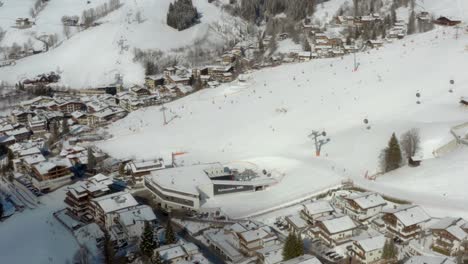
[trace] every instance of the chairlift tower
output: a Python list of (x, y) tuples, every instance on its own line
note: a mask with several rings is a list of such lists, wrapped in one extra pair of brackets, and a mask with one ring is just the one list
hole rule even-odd
[(315, 130), (312, 130), (311, 135), (310, 133), (308, 137), (313, 139), (315, 144), (316, 152), (316, 156), (319, 157), (320, 155), (322, 146), (330, 142), (330, 138), (326, 137), (327, 135), (328, 134), (324, 131), (320, 132)]

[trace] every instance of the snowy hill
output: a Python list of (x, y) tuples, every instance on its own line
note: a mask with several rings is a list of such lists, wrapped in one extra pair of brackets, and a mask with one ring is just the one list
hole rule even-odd
[[(225, 210), (234, 215), (241, 216), (302, 197), (306, 194), (337, 183), (347, 177), (362, 179), (367, 171), (370, 175), (376, 172), (380, 150), (385, 147), (392, 132), (399, 134), (415, 126), (421, 130), (423, 152), (426, 159), (433, 158), (432, 152), (452, 139), (449, 127), (465, 122), (468, 117), (468, 111), (458, 105), (459, 97), (467, 93), (468, 78), (465, 70), (468, 65), (468, 54), (465, 49), (468, 39), (466, 34), (456, 41), (453, 29), (440, 28), (431, 32), (410, 37), (402, 41), (387, 45), (382, 50), (373, 50), (357, 56), (360, 66), (357, 72), (352, 72), (353, 56), (329, 59), (265, 69), (251, 74), (249, 83), (243, 84), (228, 84), (214, 90), (205, 90), (167, 105), (171, 116), (177, 116), (169, 125), (163, 126), (162, 114), (157, 106), (132, 113), (125, 119), (110, 126), (109, 131), (115, 135), (115, 139), (98, 144), (106, 151), (119, 158), (127, 157), (150, 158), (173, 151), (189, 151), (190, 162), (202, 162), (248, 160), (267, 168), (286, 173), (284, 181), (267, 191), (243, 195), (246, 201), (258, 201), (248, 208), (242, 208), (228, 198), (220, 198), (207, 204), (223, 204)], [(321, 159), (314, 157), (315, 148), (307, 136), (312, 129), (326, 130), (332, 141), (324, 147)], [(466, 192), (441, 185), (439, 189), (459, 199), (468, 200)], [(457, 184), (464, 179), (458, 175), (442, 175)], [(427, 189), (430, 196), (430, 188), (424, 189), (426, 183), (422, 173), (419, 179), (422, 191)], [(455, 79), (454, 93), (449, 93), (449, 82)], [(365, 118), (369, 119), (370, 131), (362, 124)], [(421, 95), (421, 104), (416, 104), (418, 91)]]
[[(83, 10), (98, 6), (107, 0), (93, 0), (89, 6), (85, 0), (77, 0), (50, 1), (39, 14), (35, 21), (36, 25), (28, 29), (21, 29), (11, 28), (18, 17), (29, 17), (28, 12), (34, 1), (30, 0), (6, 1), (0, 9), (0, 26), (7, 31), (5, 38), (0, 44), (6, 46), (16, 43), (22, 45), (30, 40), (38, 44), (31, 34), (57, 34), (63, 43), (48, 52), (18, 60), (15, 66), (0, 68), (0, 79), (13, 83), (23, 78), (48, 71), (60, 71), (63, 77), (62, 83), (73, 88), (80, 88), (92, 85), (104, 85), (114, 81), (115, 74), (119, 73), (123, 75), (125, 84), (143, 83), (144, 74), (143, 68), (137, 63), (133, 61), (133, 48), (148, 49), (158, 49), (166, 52), (190, 45), (197, 41), (201, 41), (203, 45), (212, 47), (223, 43), (238, 33), (236, 26), (237, 20), (222, 12), (219, 7), (202, 0), (193, 0), (194, 4), (202, 15), (201, 23), (180, 32), (166, 25), (165, 19), (170, 1), (138, 0), (122, 1), (122, 7), (101, 19), (102, 25), (76, 33), (68, 40), (64, 35), (60, 17), (65, 15), (70, 16), (74, 15), (81, 16)], [(136, 21), (137, 12), (141, 12), (142, 24)]]
[[(193, 0), (194, 4), (202, 14), (201, 23), (181, 32), (167, 26), (165, 22), (166, 14), (170, 1), (139, 0), (121, 1), (123, 6), (100, 20), (102, 25), (79, 32), (73, 30), (73, 35), (69, 40), (65, 37), (61, 20), (62, 16), (80, 16), (84, 10), (97, 7), (107, 2), (107, 0), (80, 1), (72, 0), (50, 1), (34, 20), (36, 24), (28, 29), (17, 29), (12, 27), (17, 18), (30, 17), (29, 12), (34, 4), (35, 0), (4, 0), (4, 5), (0, 7), (0, 27), (7, 32), (0, 45), (8, 48), (15, 43), (21, 46), (29, 41), (36, 50), (42, 48), (43, 44), (35, 39), (32, 35), (57, 34), (59, 45), (48, 52), (19, 60), (15, 66), (0, 68), (0, 80), (14, 83), (27, 77), (50, 71), (59, 71), (62, 76), (61, 84), (74, 88), (82, 88), (90, 86), (105, 85), (114, 82), (116, 73), (123, 75), (125, 84), (130, 85), (143, 82), (144, 71), (140, 64), (133, 61), (133, 48), (150, 49), (157, 49), (168, 52), (192, 44), (197, 41), (211, 48), (237, 35), (242, 24), (240, 20), (223, 13), (219, 7), (202, 0)], [(466, 18), (468, 7), (467, 1), (457, 0), (417, 0), (417, 10), (426, 10), (437, 16), (442, 15)], [(342, 5), (353, 5), (351, 0), (331, 0), (318, 6), (314, 21), (329, 22)], [(141, 14), (143, 22), (139, 24), (136, 19), (137, 13)]]

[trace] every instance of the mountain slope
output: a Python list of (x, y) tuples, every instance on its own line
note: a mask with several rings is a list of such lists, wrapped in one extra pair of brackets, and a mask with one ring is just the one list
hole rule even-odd
[[(116, 138), (99, 144), (104, 150), (117, 157), (155, 158), (162, 153), (174, 151), (188, 151), (191, 158), (188, 162), (201, 162), (245, 160), (256, 160), (268, 168), (286, 172), (287, 177), (292, 177), (285, 185), (281, 183), (264, 193), (253, 193), (245, 199), (263, 200), (262, 195), (275, 194), (279, 197), (262, 206), (237, 210), (234, 203), (228, 210), (240, 215), (290, 200), (310, 191), (340, 181), (338, 176), (362, 178), (367, 171), (371, 174), (377, 170), (378, 158), (381, 149), (385, 147), (392, 132), (399, 134), (413, 127), (420, 128), (425, 158), (432, 158), (433, 150), (451, 139), (449, 128), (466, 120), (468, 110), (458, 107), (459, 96), (466, 94), (468, 54), (465, 50), (468, 36), (455, 40), (453, 29), (440, 28), (434, 31), (410, 37), (402, 41), (387, 45), (381, 50), (372, 50), (364, 54), (358, 54), (359, 70), (352, 72), (353, 57), (321, 60), (266, 69), (253, 73), (247, 84), (228, 84), (214, 90), (205, 90), (167, 105), (170, 110), (169, 116), (177, 116), (169, 125), (163, 126), (162, 114), (157, 106), (132, 113), (125, 119), (110, 126), (110, 131)], [(307, 136), (312, 129), (326, 130), (332, 141), (323, 148), (322, 158), (314, 157), (314, 145)], [(455, 80), (454, 93), (448, 93), (450, 79)], [(369, 120), (370, 130), (362, 123), (365, 118)], [(418, 91), (421, 95), (421, 104), (416, 104)], [(282, 159), (288, 165), (283, 168)], [(314, 175), (312, 168), (319, 170)]]
[[(143, 83), (144, 75), (143, 68), (137, 63), (133, 61), (133, 48), (148, 49), (158, 49), (166, 52), (190, 45), (199, 40), (207, 47), (212, 47), (223, 44), (225, 40), (234, 37), (238, 32), (236, 25), (242, 24), (237, 20), (224, 13), (217, 6), (201, 0), (192, 1), (202, 15), (201, 23), (180, 32), (166, 25), (165, 19), (170, 1), (137, 0), (127, 1), (122, 1), (122, 7), (101, 19), (102, 25), (78, 32), (68, 40), (64, 36), (60, 20), (63, 15), (80, 15), (83, 10), (105, 2), (104, 0), (92, 1), (93, 6), (82, 5), (83, 1), (68, 1), (51, 1), (39, 15), (35, 26), (26, 30), (9, 29), (2, 45), (10, 45), (15, 42), (21, 44), (32, 38), (32, 32), (52, 34), (58, 34), (63, 43), (49, 52), (29, 57), (19, 60), (15, 66), (0, 68), (0, 79), (12, 83), (16, 83), (20, 79), (37, 74), (50, 71), (59, 71), (62, 75), (62, 84), (75, 88), (108, 84), (114, 81), (117, 73), (123, 75), (125, 84)], [(33, 2), (22, 0), (24, 4), (23, 8), (6, 4), (0, 8), (0, 16), (6, 13), (10, 13), (7, 19), (0, 26), (7, 28), (13, 24), (16, 17), (27, 16), (28, 4)], [(143, 23), (138, 23), (136, 19), (137, 12), (141, 13)]]

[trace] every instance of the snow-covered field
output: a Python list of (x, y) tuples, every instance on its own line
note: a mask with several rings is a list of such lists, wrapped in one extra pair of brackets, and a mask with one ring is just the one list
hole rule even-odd
[[(217, 43), (222, 43), (231, 34), (235, 35), (237, 31), (234, 19), (223, 12), (219, 7), (202, 0), (193, 0), (194, 4), (202, 15), (201, 23), (183, 31), (178, 31), (166, 25), (165, 19), (170, 1), (137, 0), (121, 1), (123, 6), (100, 20), (103, 24), (99, 26), (75, 33), (69, 40), (64, 35), (60, 17), (64, 15), (81, 17), (82, 11), (106, 2), (106, 0), (93, 0), (90, 5), (84, 0), (72, 0), (50, 1), (36, 19), (36, 25), (29, 29), (19, 29), (11, 28), (18, 17), (29, 17), (28, 13), (34, 2), (33, 0), (5, 0), (4, 6), (0, 7), (0, 27), (7, 31), (5, 38), (0, 44), (9, 46), (16, 42), (21, 46), (30, 39), (37, 43), (30, 34), (57, 34), (62, 44), (48, 52), (19, 60), (15, 66), (0, 68), (0, 79), (12, 83), (24, 78), (51, 71), (59, 71), (62, 76), (62, 83), (73, 88), (81, 88), (91, 86), (106, 85), (115, 81), (115, 74), (120, 73), (123, 77), (126, 85), (144, 82), (144, 69), (139, 63), (133, 61), (133, 48), (148, 49), (158, 49), (166, 52), (192, 44), (196, 41), (202, 40), (203, 45), (212, 46)], [(138, 23), (136, 19), (137, 12), (141, 13), (143, 23)]]
[[(466, 94), (468, 54), (465, 49), (468, 39), (466, 34), (455, 40), (453, 29), (441, 28), (434, 31), (410, 37), (386, 46), (380, 50), (374, 50), (358, 55), (360, 66), (357, 72), (352, 72), (353, 56), (264, 69), (253, 74), (247, 84), (227, 84), (214, 90), (205, 90), (167, 105), (173, 115), (178, 115), (168, 126), (163, 126), (162, 114), (157, 106), (132, 113), (125, 119), (110, 126), (109, 131), (115, 135), (114, 139), (99, 144), (104, 150), (117, 157), (151, 158), (172, 151), (188, 151), (193, 162), (202, 162), (246, 160), (258, 163), (262, 167), (285, 172), (285, 177), (281, 183), (264, 192), (241, 194), (234, 199), (228, 196), (220, 196), (206, 204), (221, 206), (233, 216), (242, 216), (299, 198), (339, 182), (344, 178), (362, 179), (367, 171), (370, 175), (376, 172), (380, 150), (385, 147), (392, 132), (399, 134), (413, 127), (420, 128), (424, 158), (430, 159), (434, 150), (453, 139), (449, 132), (449, 127), (465, 122), (468, 117), (468, 110), (459, 106), (458, 101), (459, 97)], [(443, 198), (431, 192), (433, 188), (422, 173), (404, 177), (406, 170), (402, 170), (400, 178), (395, 184), (401, 183), (402, 189), (414, 189), (439, 201)], [(332, 141), (323, 147), (322, 157), (316, 159), (313, 143), (307, 136), (312, 129), (327, 131)], [(468, 201), (468, 195), (463, 189), (453, 188), (448, 184), (438, 186), (438, 191), (461, 202)], [(439, 176), (452, 182), (463, 181), (461, 174), (447, 174)], [(449, 93), (449, 82), (455, 80), (454, 93)], [(384, 184), (391, 175), (387, 175), (376, 182)], [(365, 118), (369, 120), (370, 130), (362, 123)], [(421, 104), (416, 104), (418, 91), (421, 95)], [(427, 165), (424, 161), (421, 170)]]
[(25, 211), (16, 213), (11, 217), (0, 223), (0, 263), (31, 263), (46, 264), (55, 263), (60, 264), (67, 263), (71, 263), (73, 256), (79, 248), (78, 244), (71, 233), (53, 217), (53, 212), (63, 208), (64, 204), (65, 190), (60, 188), (60, 190), (42, 197), (40, 206), (32, 210), (26, 209)]

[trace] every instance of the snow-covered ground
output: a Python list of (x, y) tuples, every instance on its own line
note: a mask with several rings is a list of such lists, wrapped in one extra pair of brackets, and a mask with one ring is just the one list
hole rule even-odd
[(43, 264), (58, 263), (56, 264), (71, 263), (73, 256), (79, 248), (78, 244), (71, 233), (60, 223), (54, 217), (52, 213), (64, 207), (65, 190), (61, 189), (57, 191), (41, 197), (41, 205), (32, 210), (27, 209), (22, 212), (18, 212), (0, 224), (0, 263), (34, 263)]
[[(126, 118), (110, 126), (109, 130), (116, 138), (98, 144), (105, 150), (116, 157), (152, 158), (156, 155), (173, 151), (187, 151), (193, 162), (202, 162), (246, 160), (285, 173), (284, 181), (264, 192), (239, 194), (235, 199), (228, 196), (220, 196), (206, 204), (221, 206), (232, 216), (244, 216), (306, 195), (338, 183), (344, 178), (362, 179), (366, 173), (372, 174), (377, 172), (378, 157), (393, 132), (400, 134), (413, 127), (421, 129), (422, 149), (425, 159), (433, 158), (433, 151), (453, 139), (449, 132), (450, 127), (465, 122), (468, 117), (466, 109), (458, 105), (459, 96), (466, 95), (468, 56), (465, 48), (468, 38), (466, 34), (455, 40), (453, 29), (439, 28), (435, 31), (409, 37), (403, 40), (387, 45), (381, 50), (373, 50), (357, 55), (360, 66), (357, 72), (352, 72), (353, 56), (341, 58), (321, 60), (266, 69), (253, 73), (248, 84), (227, 84), (213, 90), (205, 90), (167, 105), (172, 115), (177, 117), (169, 125), (163, 126), (162, 114), (157, 106), (132, 113)], [(438, 201), (443, 201), (441, 195), (432, 195), (432, 187), (422, 173), (408, 177), (412, 184), (405, 184), (403, 175), (400, 181), (403, 189), (420, 191)], [(323, 147), (322, 158), (314, 157), (314, 143), (307, 137), (312, 129), (327, 131), (332, 141)], [(438, 186), (438, 191), (446, 193), (461, 202), (468, 201), (468, 195), (463, 189), (453, 188), (449, 184)], [(439, 177), (456, 183), (462, 181), (461, 174), (447, 173)], [(366, 129), (363, 119), (368, 119), (371, 129)], [(421, 104), (417, 104), (416, 92), (421, 94)], [(387, 175), (377, 180), (384, 186)], [(456, 84), (450, 87), (449, 80), (454, 80)], [(421, 170), (427, 165), (424, 161)], [(451, 87), (455, 92), (449, 93)]]
[[(121, 1), (123, 6), (100, 20), (103, 24), (74, 34), (69, 40), (65, 38), (60, 20), (63, 15), (74, 15), (81, 16), (82, 11), (106, 2), (106, 0), (96, 0), (87, 5), (85, 0), (79, 1), (68, 0), (58, 1), (50, 1), (36, 19), (36, 25), (29, 29), (20, 29), (12, 28), (17, 17), (29, 17), (28, 13), (34, 2), (33, 0), (5, 0), (4, 6), (0, 8), (0, 26), (8, 32), (0, 45), (11, 45), (16, 42), (21, 45), (30, 39), (36, 42), (30, 34), (57, 34), (62, 44), (48, 52), (19, 60), (15, 66), (0, 68), (0, 80), (14, 83), (21, 79), (45, 72), (54, 71), (60, 72), (62, 76), (61, 83), (74, 88), (81, 88), (91, 86), (106, 85), (115, 81), (115, 74), (120, 73), (123, 77), (126, 85), (144, 82), (144, 69), (139, 63), (133, 61), (133, 54), (134, 48), (147, 49), (156, 49), (168, 52), (175, 49), (191, 45), (196, 41), (201, 41), (202, 45), (209, 46), (214, 46), (237, 34), (238, 28), (242, 23), (223, 12), (219, 7), (202, 0), (193, 0), (194, 4), (202, 15), (201, 23), (183, 31), (178, 31), (166, 25), (165, 19), (170, 1), (137, 0)], [(136, 19), (137, 12), (141, 13), (143, 23), (138, 23)]]

